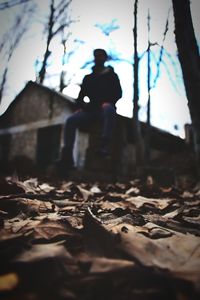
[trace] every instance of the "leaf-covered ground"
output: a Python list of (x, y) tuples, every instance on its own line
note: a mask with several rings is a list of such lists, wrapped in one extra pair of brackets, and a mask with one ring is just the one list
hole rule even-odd
[(7, 178), (1, 178), (0, 184), (0, 298), (12, 300), (59, 300), (63, 299), (104, 300), (110, 299), (123, 300), (135, 299), (140, 300), (160, 299), (181, 300), (195, 300), (200, 299), (200, 190), (186, 190), (173, 186), (165, 188), (154, 183), (150, 177), (144, 184), (138, 180), (113, 183), (61, 181), (54, 184), (40, 181), (34, 177), (25, 181), (19, 181)]

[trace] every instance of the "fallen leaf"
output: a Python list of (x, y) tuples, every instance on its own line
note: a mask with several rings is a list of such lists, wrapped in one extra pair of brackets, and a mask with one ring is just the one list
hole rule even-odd
[(67, 228), (67, 223), (65, 226), (64, 222), (60, 221), (56, 221), (47, 219), (45, 219), (32, 229), (34, 229), (34, 239), (44, 239), (49, 240), (56, 239), (56, 240), (65, 238), (68, 236), (73, 236), (75, 235), (74, 231), (68, 226)]
[[(174, 234), (168, 237), (160, 238), (155, 240), (143, 233), (147, 233), (154, 228), (160, 228), (165, 231), (166, 229), (147, 222), (143, 227), (137, 226), (133, 226), (129, 224), (121, 224), (111, 228), (111, 233), (120, 234), (121, 239), (120, 248), (133, 258), (139, 260), (142, 265), (152, 267), (157, 267), (164, 270), (168, 270), (172, 276), (191, 281), (197, 286), (200, 284), (200, 240), (199, 238), (189, 234), (187, 235), (171, 231)], [(125, 226), (129, 229), (125, 232), (120, 229)], [(107, 225), (107, 226), (109, 230), (109, 225)]]
[(187, 222), (195, 225), (200, 226), (200, 215), (196, 217), (187, 217), (183, 216), (182, 219)]
[(131, 187), (130, 189), (126, 191), (126, 194), (129, 195), (138, 195), (140, 193), (140, 189), (136, 187)]
[(154, 185), (154, 181), (153, 177), (149, 175), (148, 177), (147, 175), (146, 184), (146, 185), (150, 187)]
[(77, 186), (77, 187), (81, 194), (84, 200), (86, 201), (90, 198), (89, 197), (93, 196), (93, 192), (87, 190), (78, 185)]
[(90, 192), (95, 194), (99, 194), (103, 192), (99, 189), (99, 187), (95, 185), (91, 187)]
[(146, 205), (149, 205), (158, 209), (164, 209), (170, 205), (173, 201), (172, 199), (156, 199), (148, 198), (140, 196), (135, 196), (137, 197), (131, 197), (124, 200), (132, 204), (137, 208), (139, 208)]
[(80, 260), (79, 259), (79, 263), (89, 265), (89, 270), (88, 270), (90, 274), (109, 273), (116, 272), (127, 269), (130, 269), (134, 267), (135, 265), (135, 263), (131, 261), (120, 259), (114, 259), (102, 257), (97, 257), (91, 258), (93, 257), (88, 257), (88, 258)]
[(34, 213), (38, 214), (40, 213), (51, 212), (56, 210), (56, 206), (55, 205), (48, 201), (41, 201), (36, 199), (32, 200), (33, 199), (29, 199), (23, 198), (25, 199), (18, 199), (18, 205), (23, 212), (26, 212), (27, 215), (33, 215)]
[(183, 198), (193, 198), (194, 196), (194, 194), (188, 191), (184, 191), (182, 195), (180, 196)]
[(21, 186), (18, 182), (14, 182), (8, 179), (4, 178), (0, 178), (0, 194), (3, 195), (20, 194), (25, 192), (25, 188)]
[(22, 182), (19, 182), (19, 184), (23, 186), (25, 188), (25, 192), (28, 193), (35, 193), (38, 187), (38, 179), (36, 178), (31, 178), (29, 179), (28, 179)]
[(105, 195), (104, 199), (111, 202), (118, 202), (122, 201), (130, 196), (127, 196), (129, 195), (118, 193), (107, 193), (109, 194)]
[(0, 292), (10, 291), (17, 287), (19, 282), (19, 279), (17, 274), (15, 273), (7, 273), (9, 274), (0, 275)]
[(23, 251), (20, 255), (16, 257), (14, 261), (20, 263), (29, 263), (41, 261), (45, 259), (54, 258), (56, 257), (65, 258), (70, 261), (74, 260), (73, 259), (72, 257), (61, 243), (50, 243), (48, 244), (37, 244), (33, 245), (27, 250)]
[(39, 189), (44, 192), (47, 193), (51, 192), (51, 191), (55, 190), (55, 187), (50, 186), (48, 183), (44, 183), (40, 185), (39, 184)]
[(172, 187), (160, 187), (161, 192), (166, 193), (170, 193), (172, 191)]
[(176, 217), (181, 214), (184, 210), (185, 206), (184, 205), (180, 207), (179, 208), (172, 211), (163, 215), (163, 217), (170, 219), (174, 219), (172, 218)]

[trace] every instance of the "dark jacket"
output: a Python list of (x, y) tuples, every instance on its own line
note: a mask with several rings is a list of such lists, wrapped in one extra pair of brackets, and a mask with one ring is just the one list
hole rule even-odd
[[(120, 99), (122, 95), (122, 91), (119, 79), (113, 68), (110, 65), (109, 67), (105, 67), (101, 73), (97, 75), (94, 71), (90, 74), (85, 76), (82, 83), (81, 88), (79, 95), (77, 99), (77, 103), (80, 107), (84, 107), (89, 110), (94, 110), (100, 108), (102, 103), (104, 102), (108, 102), (113, 104), (113, 106), (114, 106), (116, 102)], [(86, 95), (90, 100), (89, 104), (85, 104), (83, 100)]]

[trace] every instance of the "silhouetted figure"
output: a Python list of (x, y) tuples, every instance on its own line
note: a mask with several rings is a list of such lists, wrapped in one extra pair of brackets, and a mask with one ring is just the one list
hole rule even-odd
[[(96, 122), (101, 120), (103, 125), (102, 128), (100, 147), (98, 153), (99, 155), (104, 157), (110, 155), (110, 144), (115, 124), (116, 112), (115, 104), (122, 97), (122, 91), (119, 79), (113, 68), (110, 66), (105, 67), (104, 65), (108, 57), (106, 51), (102, 49), (95, 49), (93, 53), (94, 55), (94, 65), (92, 69), (92, 73), (84, 77), (79, 95), (77, 101), (78, 110), (73, 113), (66, 121), (64, 131), (64, 147), (61, 154), (62, 168), (68, 170), (74, 167), (73, 150), (75, 139), (76, 129), (83, 126), (91, 126)], [(87, 96), (87, 100), (85, 103), (86, 98)]]

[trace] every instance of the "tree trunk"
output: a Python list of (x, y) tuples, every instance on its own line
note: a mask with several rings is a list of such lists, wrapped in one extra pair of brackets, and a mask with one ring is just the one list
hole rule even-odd
[(8, 67), (6, 67), (3, 73), (3, 76), (0, 88), (0, 104), (2, 100), (2, 99), (5, 86), (7, 78)]
[(54, 5), (54, 0), (51, 0), (50, 13), (50, 15), (48, 25), (48, 34), (47, 39), (46, 50), (45, 52), (43, 61), (41, 69), (39, 73), (39, 83), (41, 83), (42, 84), (45, 78), (46, 73), (47, 63), (49, 57), (51, 53), (49, 50), (49, 46), (51, 41), (53, 37), (53, 33), (54, 17), (55, 10)]
[(134, 105), (133, 114), (133, 121), (135, 142), (136, 154), (136, 161), (138, 166), (141, 166), (144, 162), (144, 148), (142, 136), (141, 131), (141, 127), (138, 116), (139, 108), (139, 88), (138, 90), (139, 80), (138, 72), (139, 70), (139, 60), (137, 48), (137, 14), (138, 0), (135, 0), (134, 9), (134, 27), (133, 31), (134, 41), (134, 70), (133, 68), (134, 76), (134, 96), (133, 101)]
[(194, 32), (190, 8), (190, 0), (172, 0), (174, 13), (175, 25), (175, 34), (178, 51), (179, 60), (181, 65), (183, 77), (188, 103), (190, 113), (193, 127), (194, 137), (194, 147), (197, 160), (198, 172), (199, 177), (200, 175), (200, 60), (198, 48)]
[(150, 141), (151, 137), (151, 99), (150, 95), (151, 87), (151, 54), (150, 50), (151, 46), (150, 39), (150, 14), (148, 10), (147, 26), (148, 28), (148, 39), (147, 58), (147, 88), (148, 92), (147, 109), (147, 126), (145, 132), (145, 160), (146, 164), (149, 164), (151, 157)]

